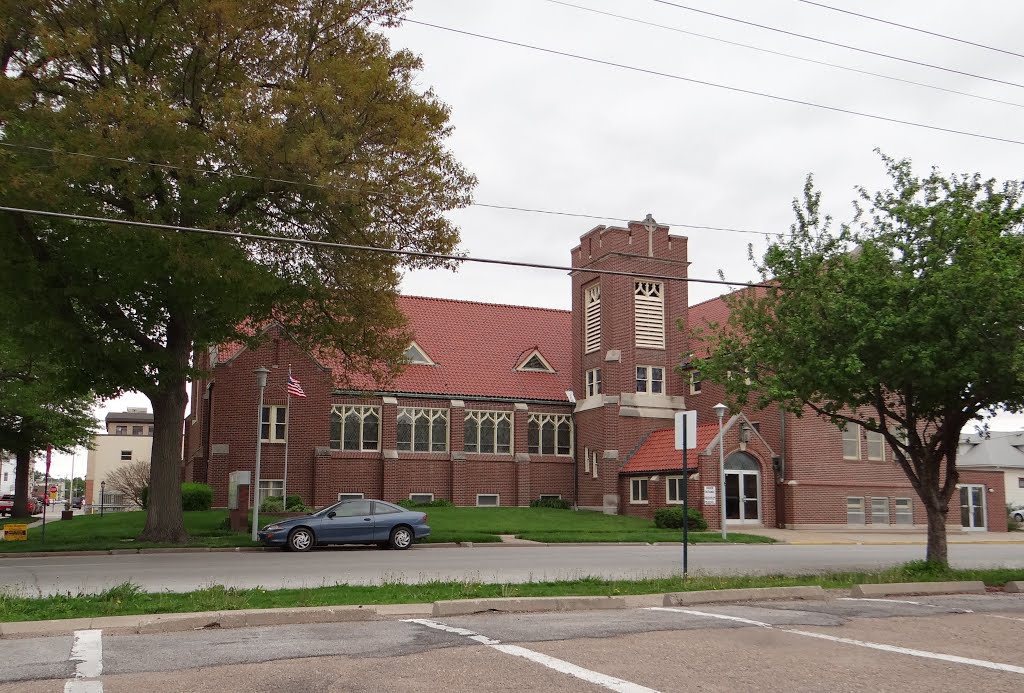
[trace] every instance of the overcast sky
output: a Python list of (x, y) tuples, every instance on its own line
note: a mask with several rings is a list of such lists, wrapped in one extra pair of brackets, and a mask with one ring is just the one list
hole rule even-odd
[[(1024, 146), (876, 120), (578, 60), (408, 23), (389, 33), (395, 47), (410, 48), (425, 61), (418, 86), (431, 89), (451, 107), (452, 152), (479, 180), (475, 202), (600, 216), (597, 220), (471, 207), (452, 214), (462, 229), (462, 250), (475, 256), (569, 265), (569, 251), (592, 226), (642, 218), (648, 213), (689, 238), (691, 276), (715, 278), (719, 270), (738, 282), (756, 279), (747, 256), (748, 242), (762, 252), (765, 236), (688, 228), (684, 224), (773, 232), (786, 231), (792, 221), (791, 202), (812, 172), (828, 210), (839, 220), (848, 219), (856, 185), (875, 189), (888, 183), (875, 148), (897, 158), (912, 158), (919, 171), (974, 172), (1000, 179), (1021, 179)], [(906, 121), (1024, 141), (1024, 88), (991, 80), (1024, 84), (1024, 59), (788, 0), (678, 0), (678, 4), (988, 78), (980, 79), (862, 53), (672, 7), (652, 0), (572, 0), (572, 4), (677, 29), (654, 27), (577, 9), (552, 0), (415, 0), (409, 19), (692, 79)], [(849, 0), (823, 0), (826, 4), (1020, 53), (1019, 30), (1024, 24), (1024, 3), (1010, 1), (894, 0), (884, 3)], [(459, 272), (417, 271), (404, 277), (403, 291), (411, 294), (569, 309), (571, 280), (563, 273), (466, 264)], [(684, 33), (689, 32), (1017, 104), (1008, 105), (787, 58)], [(695, 284), (690, 287), (691, 304), (720, 294), (720, 287)], [(108, 404), (102, 412), (149, 404), (143, 396), (131, 396)], [(1023, 416), (1002, 416), (994, 428), (1024, 428)]]

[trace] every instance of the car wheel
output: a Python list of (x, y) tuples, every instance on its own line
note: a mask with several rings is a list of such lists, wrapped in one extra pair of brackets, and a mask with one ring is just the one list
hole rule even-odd
[(400, 526), (393, 529), (390, 536), (389, 544), (393, 549), (404, 550), (409, 548), (412, 544), (414, 540), (414, 536), (412, 530), (405, 526)]
[(1024, 513), (1022, 513), (1018, 512), (1013, 515), (1014, 519), (1019, 522), (1024, 522)]
[(315, 538), (311, 530), (304, 528), (298, 528), (289, 535), (287, 545), (290, 550), (300, 552), (304, 552), (309, 550), (315, 545)]

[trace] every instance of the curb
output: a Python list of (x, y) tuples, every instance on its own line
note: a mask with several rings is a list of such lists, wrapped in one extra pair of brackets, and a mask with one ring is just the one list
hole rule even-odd
[(663, 606), (682, 606), (705, 603), (739, 602), (744, 601), (758, 601), (778, 599), (803, 599), (826, 600), (828, 596), (821, 586), (788, 586), (786, 587), (748, 588), (668, 593), (664, 595)]
[(954, 593), (983, 594), (987, 593), (983, 581), (952, 581), (948, 582), (890, 583), (886, 584), (863, 584), (854, 586), (850, 593), (852, 597), (880, 597), (902, 595), (927, 594), (950, 594)]
[[(703, 604), (773, 600), (828, 600), (834, 596), (819, 586), (789, 586), (783, 587), (749, 588), (618, 596), (581, 596), (494, 598), (437, 601), (432, 603), (373, 605), (351, 605), (235, 610), (149, 615), (116, 616), (0, 623), (0, 640), (73, 635), (76, 630), (101, 629), (110, 634), (155, 634), (219, 628), (235, 628), (354, 622), (428, 616), (439, 617), (461, 616), (490, 612), (517, 613), (560, 612), (586, 610), (608, 610), (657, 606), (683, 606)], [(985, 585), (979, 581), (956, 582), (872, 584), (854, 586), (850, 596), (872, 596), (916, 594), (985, 593)], [(1006, 592), (1024, 592), (1024, 581), (1006, 583)]]

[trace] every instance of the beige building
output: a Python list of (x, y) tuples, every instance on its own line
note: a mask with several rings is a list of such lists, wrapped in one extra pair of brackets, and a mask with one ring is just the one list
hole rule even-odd
[(151, 456), (154, 416), (145, 408), (128, 407), (128, 411), (109, 413), (105, 419), (105, 432), (93, 436), (92, 447), (88, 452), (85, 482), (85, 499), (83, 505), (86, 512), (99, 512), (102, 503), (106, 511), (128, 509), (129, 502), (119, 493), (104, 487), (103, 483), (114, 470), (133, 461), (150, 461)]
[(957, 465), (961, 469), (973, 469), (1004, 472), (1005, 480), (1005, 498), (1008, 505), (1015, 508), (1024, 507), (1024, 431), (1005, 432), (992, 431), (986, 436), (977, 433), (961, 436)]

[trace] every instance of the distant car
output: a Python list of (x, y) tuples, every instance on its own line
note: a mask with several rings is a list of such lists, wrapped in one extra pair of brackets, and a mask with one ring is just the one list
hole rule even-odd
[(265, 526), (258, 534), (260, 541), (269, 546), (279, 546), (294, 551), (307, 551), (317, 545), (342, 544), (371, 544), (403, 550), (408, 548), (417, 540), (429, 536), (430, 530), (425, 513), (407, 510), (399, 506), (379, 500), (368, 499), (343, 501), (306, 516), (285, 519)]
[(5, 494), (0, 497), (0, 516), (13, 514), (14, 496), (13, 494)]
[(84, 501), (84, 497), (80, 496), (72, 499), (72, 508), (81, 509)]
[(1024, 523), (1024, 507), (1019, 507), (1012, 510), (1011, 511), (1010, 515), (1012, 519), (1018, 522)]

